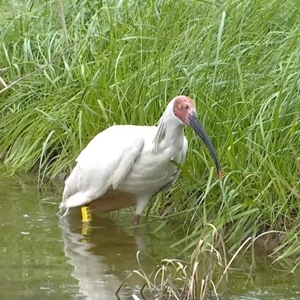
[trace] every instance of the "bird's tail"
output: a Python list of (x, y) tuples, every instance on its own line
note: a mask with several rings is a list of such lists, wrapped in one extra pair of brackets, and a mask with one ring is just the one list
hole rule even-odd
[(58, 215), (61, 217), (59, 218), (64, 218), (68, 213), (69, 212), (69, 208), (67, 208), (63, 213), (63, 209), (60, 209), (58, 213)]
[(70, 208), (84, 205), (88, 202), (87, 200), (86, 193), (82, 192), (79, 192), (67, 198), (64, 197), (65, 195), (66, 194), (63, 195), (63, 199), (59, 206), (59, 210), (58, 214), (60, 217), (61, 218), (65, 217), (68, 213)]
[(86, 192), (78, 192), (73, 195), (63, 200), (59, 206), (60, 210), (85, 205), (89, 202), (89, 199)]

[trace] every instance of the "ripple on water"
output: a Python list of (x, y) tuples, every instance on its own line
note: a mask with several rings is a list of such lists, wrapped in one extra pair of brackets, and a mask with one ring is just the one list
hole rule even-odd
[[(0, 263), (1, 299), (92, 299), (109, 300), (116, 299), (114, 293), (131, 271), (139, 268), (135, 255), (138, 250), (145, 251), (158, 261), (164, 258), (176, 257), (176, 251), (169, 246), (184, 236), (182, 232), (173, 233), (171, 227), (164, 226), (156, 233), (157, 223), (150, 223), (137, 230), (128, 229), (132, 219), (132, 214), (122, 213), (115, 213), (111, 215), (94, 216), (90, 228), (84, 228), (80, 220), (76, 214), (71, 215), (67, 220), (61, 219), (56, 215), (61, 197), (61, 187), (45, 187), (42, 192), (36, 188), (37, 183), (32, 176), (1, 177), (0, 243), (1, 247)], [(270, 300), (276, 299), (289, 300), (300, 299), (300, 289), (297, 276), (284, 274), (269, 267), (270, 262), (262, 255), (256, 255), (255, 260), (255, 268), (251, 268), (252, 261), (250, 257), (246, 257), (235, 264), (235, 270), (230, 272), (230, 299), (241, 300)], [(131, 276), (120, 293), (121, 300), (128, 299), (134, 299), (132, 295), (139, 296), (139, 291), (143, 283), (139, 276)], [(154, 266), (154, 261), (142, 255), (141, 262), (146, 273), (150, 274)]]

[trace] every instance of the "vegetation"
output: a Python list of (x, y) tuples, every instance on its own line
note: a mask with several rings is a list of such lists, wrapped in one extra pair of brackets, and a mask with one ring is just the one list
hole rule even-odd
[[(74, 159), (92, 137), (111, 124), (155, 124), (169, 100), (177, 94), (188, 94), (196, 99), (199, 116), (210, 135), (221, 160), (225, 176), (222, 182), (217, 179), (212, 160), (200, 141), (187, 129), (187, 134), (190, 140), (190, 151), (180, 180), (169, 195), (159, 195), (149, 208), (147, 212), (170, 221), (176, 216), (187, 232), (187, 237), (175, 245), (185, 250), (198, 244), (200, 234), (208, 222), (223, 233), (224, 244), (235, 251), (246, 238), (256, 236), (270, 229), (284, 233), (271, 252), (279, 259), (299, 254), (300, 146), (300, 41), (299, 6), (296, 1), (267, 0), (214, 0), (210, 1), (136, 0), (115, 1), (65, 0), (62, 7), (56, 0), (46, 1), (25, 1), (12, 12), (12, 18), (5, 23), (1, 36), (0, 65), (8, 69), (0, 74), (7, 86), (0, 93), (0, 159), (13, 170), (37, 171), (40, 179), (53, 178), (71, 169)], [(295, 258), (295, 269), (300, 262), (300, 255)]]
[(141, 299), (146, 299), (143, 289), (148, 288), (152, 295), (151, 299), (163, 299), (186, 300), (192, 300), (219, 299), (219, 294), (222, 289), (222, 299), (228, 299), (228, 274), (233, 262), (240, 252), (245, 250), (245, 246), (248, 242), (247, 240), (239, 247), (230, 260), (227, 260), (226, 248), (222, 238), (222, 234), (219, 234), (216, 228), (209, 223), (206, 229), (211, 229), (206, 232), (203, 231), (193, 252), (189, 261), (174, 259), (163, 259), (152, 274), (147, 274), (143, 269), (140, 259), (140, 252), (137, 253), (137, 259), (139, 263), (140, 269), (132, 271), (118, 289), (116, 293), (117, 297), (125, 282), (133, 275), (137, 275), (142, 278), (145, 282), (140, 291)]

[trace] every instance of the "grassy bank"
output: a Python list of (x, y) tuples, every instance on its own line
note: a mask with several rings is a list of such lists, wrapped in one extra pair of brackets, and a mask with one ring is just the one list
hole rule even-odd
[(53, 178), (64, 172), (68, 172), (73, 165), (74, 159), (92, 137), (108, 126), (114, 124), (152, 124), (156, 123), (168, 101), (177, 94), (188, 94), (196, 99), (199, 116), (211, 137), (218, 152), (226, 176), (221, 184), (217, 179), (211, 158), (199, 140), (187, 129), (187, 134), (190, 140), (190, 151), (180, 181), (169, 195), (159, 196), (149, 208), (151, 214), (180, 219), (187, 232), (187, 238), (180, 243), (182, 248), (198, 244), (199, 231), (209, 222), (224, 233), (224, 243), (234, 250), (249, 236), (255, 236), (267, 230), (278, 230), (286, 233), (280, 258), (299, 253), (299, 220), (298, 211), (300, 196), (300, 104), (299, 95), (300, 73), (300, 25), (298, 21), (300, 10), (294, 1), (233, 0), (229, 1), (132, 1), (88, 1), (64, 0), (64, 18), (60, 18), (58, 1), (27, 1), (12, 12), (13, 17), (4, 24), (0, 44), (0, 66), (9, 68), (0, 75), (9, 86), (0, 92), (0, 159), (13, 170), (37, 171), (41, 179), (48, 175)]

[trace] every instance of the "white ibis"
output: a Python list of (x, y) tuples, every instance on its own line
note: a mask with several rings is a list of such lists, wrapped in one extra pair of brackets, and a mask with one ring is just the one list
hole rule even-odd
[[(208, 148), (216, 166), (219, 178), (222, 179), (222, 172), (218, 157), (209, 137), (197, 116), (194, 99), (180, 95), (171, 100), (163, 114), (157, 126), (114, 125), (101, 132), (92, 139), (76, 160), (77, 164), (66, 181), (61, 204), (60, 210), (66, 209), (65, 215), (71, 207), (87, 207), (92, 209), (96, 208), (103, 212), (108, 212), (131, 206), (136, 204), (136, 211), (132, 226), (138, 225), (142, 213), (150, 199), (159, 192), (169, 190), (177, 178), (180, 171), (172, 160), (182, 165), (185, 160), (188, 147), (188, 142), (184, 135), (184, 125), (188, 125), (194, 129)], [(82, 221), (89, 221), (84, 217)]]

